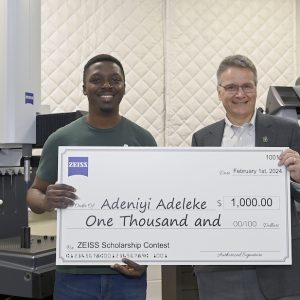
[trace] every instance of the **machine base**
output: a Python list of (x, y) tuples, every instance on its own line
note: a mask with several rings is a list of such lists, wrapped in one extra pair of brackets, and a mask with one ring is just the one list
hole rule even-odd
[(55, 237), (43, 236), (31, 236), (31, 248), (20, 248), (20, 238), (16, 237), (5, 239), (0, 239), (0, 294), (21, 297), (43, 299), (52, 295), (53, 291), (55, 275), (55, 264), (56, 244)]

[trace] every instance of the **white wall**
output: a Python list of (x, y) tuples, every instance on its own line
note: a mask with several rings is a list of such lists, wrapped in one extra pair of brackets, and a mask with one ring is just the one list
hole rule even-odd
[(106, 52), (118, 57), (124, 63), (127, 85), (127, 91), (121, 106), (122, 113), (151, 131), (160, 145), (175, 146), (186, 146), (190, 144), (192, 132), (222, 117), (223, 111), (217, 98), (215, 73), (218, 65), (225, 56), (237, 53), (248, 55), (257, 65), (259, 77), (258, 96), (258, 106), (264, 107), (269, 85), (289, 85), (294, 83), (296, 75), (296, 47), (299, 43), (299, 35), (296, 35), (296, 0), (250, 0), (151, 0), (42, 0), (42, 103), (50, 105), (52, 112), (71, 111), (77, 108), (87, 110), (87, 102), (81, 91), (82, 81), (82, 68), (87, 59), (96, 54)]
[(300, 0), (296, 0), (296, 21), (295, 19), (296, 25), (296, 47), (295, 51), (296, 61), (296, 78), (300, 77)]

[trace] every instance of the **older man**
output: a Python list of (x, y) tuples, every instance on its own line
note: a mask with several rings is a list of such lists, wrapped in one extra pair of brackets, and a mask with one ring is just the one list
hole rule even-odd
[(297, 124), (281, 118), (263, 114), (255, 109), (257, 94), (257, 71), (251, 60), (241, 55), (234, 55), (225, 58), (221, 63), (217, 71), (218, 91), (219, 98), (225, 108), (226, 114), (225, 118), (194, 133), (192, 140), (192, 146), (251, 147), (287, 147), (291, 148), (282, 153), (279, 159), (279, 164), (284, 165), (290, 170), (291, 180), (295, 181), (291, 185), (292, 236), (293, 266), (196, 266), (195, 271), (197, 278), (200, 300), (262, 300), (269, 299), (300, 300), (300, 224), (296, 214), (294, 201), (300, 201), (300, 185), (295, 182), (300, 182), (300, 130)]

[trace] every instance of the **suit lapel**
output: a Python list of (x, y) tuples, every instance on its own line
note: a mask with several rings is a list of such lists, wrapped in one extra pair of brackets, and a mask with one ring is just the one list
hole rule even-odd
[(210, 127), (209, 133), (206, 138), (206, 144), (212, 147), (216, 147), (221, 146), (223, 137), (224, 129), (225, 125), (225, 121), (223, 120), (218, 122), (211, 128)]
[(271, 121), (267, 118), (265, 118), (263, 114), (259, 112), (257, 112), (256, 120), (255, 125), (255, 146), (258, 147), (274, 147), (276, 144), (276, 133), (272, 125)]

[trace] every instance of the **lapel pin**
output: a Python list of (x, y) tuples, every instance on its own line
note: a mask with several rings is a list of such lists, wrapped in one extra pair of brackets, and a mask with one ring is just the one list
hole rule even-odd
[(268, 137), (266, 136), (265, 135), (262, 139), (264, 143), (267, 143), (268, 141)]

